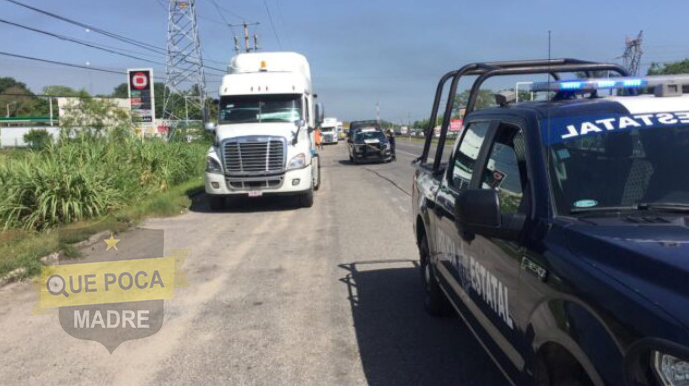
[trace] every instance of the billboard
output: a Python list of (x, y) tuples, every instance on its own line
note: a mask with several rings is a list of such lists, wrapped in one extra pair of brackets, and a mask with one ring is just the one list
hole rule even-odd
[(449, 131), (452, 132), (458, 132), (462, 130), (463, 120), (464, 119), (451, 119), (451, 121)]
[(128, 69), (128, 81), (129, 97), (131, 105), (131, 113), (133, 121), (142, 134), (147, 135), (153, 135), (155, 126), (154, 124), (155, 118), (155, 105), (153, 87), (153, 69)]

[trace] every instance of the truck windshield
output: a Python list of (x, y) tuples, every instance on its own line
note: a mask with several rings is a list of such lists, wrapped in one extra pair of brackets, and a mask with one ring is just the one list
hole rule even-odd
[(321, 131), (325, 133), (326, 132), (331, 133), (329, 132), (334, 132), (335, 130), (335, 128), (333, 127), (323, 127), (322, 126)]
[(684, 208), (689, 207), (689, 173), (686, 168), (689, 163), (689, 126), (628, 128), (609, 131), (591, 131), (591, 125), (587, 126), (586, 135), (583, 131), (576, 132), (576, 125), (570, 125), (568, 139), (548, 145), (549, 169), (556, 205), (559, 213), (565, 214), (591, 212), (605, 212), (607, 207), (611, 210), (627, 209), (632, 210), (665, 207)]
[(292, 122), (302, 119), (302, 103), (300, 94), (292, 95), (262, 95), (240, 96), (221, 96), (219, 107), (219, 124), (245, 123), (278, 122)]
[(356, 133), (355, 138), (356, 141), (362, 141), (376, 139), (383, 141), (386, 139), (385, 134), (381, 131), (373, 130), (371, 131), (361, 131)]

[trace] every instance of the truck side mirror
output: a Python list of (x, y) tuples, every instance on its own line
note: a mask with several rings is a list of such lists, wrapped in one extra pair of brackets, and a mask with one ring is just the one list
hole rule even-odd
[(215, 123), (211, 122), (207, 122), (205, 125), (205, 129), (208, 131), (214, 132), (216, 131), (216, 127)]
[(315, 125), (318, 126), (324, 121), (324, 108), (322, 103), (316, 103), (315, 106)]
[(466, 189), (461, 192), (456, 199), (454, 211), (455, 219), (455, 225), (460, 234), (469, 236), (475, 234), (509, 240), (516, 240), (520, 235), (525, 223), (525, 216), (521, 214), (515, 214), (505, 215), (501, 214), (501, 204), (498, 190), (494, 189)]

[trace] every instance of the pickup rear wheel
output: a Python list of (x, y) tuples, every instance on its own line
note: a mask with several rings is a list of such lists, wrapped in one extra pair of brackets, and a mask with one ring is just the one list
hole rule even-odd
[(448, 300), (440, 287), (434, 272), (430, 263), (430, 255), (427, 240), (425, 235), (423, 235), (419, 245), (420, 261), (420, 271), (425, 292), (424, 305), (426, 310), (430, 315), (438, 317), (451, 316), (453, 310)]

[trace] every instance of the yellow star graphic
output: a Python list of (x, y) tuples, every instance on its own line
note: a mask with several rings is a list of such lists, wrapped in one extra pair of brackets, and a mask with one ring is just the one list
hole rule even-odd
[(118, 250), (116, 244), (121, 240), (119, 239), (114, 239), (112, 233), (110, 239), (106, 239), (102, 240), (105, 241), (108, 246), (106, 250), (107, 251), (112, 248), (113, 248), (116, 250)]

